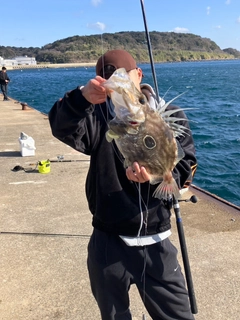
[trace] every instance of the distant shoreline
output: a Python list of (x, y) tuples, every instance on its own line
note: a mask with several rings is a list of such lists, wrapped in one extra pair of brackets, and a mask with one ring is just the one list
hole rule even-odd
[[(70, 63), (64, 63), (56, 64), (46, 63), (34, 65), (26, 65), (10, 66), (6, 66), (7, 70), (35, 69), (52, 68), (67, 68), (86, 67), (95, 67), (97, 60), (96, 62), (92, 62)], [(231, 59), (209, 59), (197, 60), (177, 61), (166, 61), (156, 62), (155, 60), (155, 64), (170, 63), (177, 63), (182, 62), (180, 63), (189, 62), (198, 62), (217, 61), (235, 60), (239, 60), (239, 58), (235, 58)], [(144, 64), (149, 63), (151, 62), (139, 62), (139, 64)]]
[(82, 63), (71, 63), (53, 64), (46, 64), (28, 65), (9, 66), (6, 66), (7, 70), (11, 70), (28, 69), (34, 69), (51, 68), (65, 68), (84, 67), (91, 67), (96, 65), (96, 62), (89, 62), (91, 63), (85, 62)]

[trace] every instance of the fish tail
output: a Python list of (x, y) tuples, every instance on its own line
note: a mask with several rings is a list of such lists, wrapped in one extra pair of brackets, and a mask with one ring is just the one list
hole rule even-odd
[(160, 184), (156, 189), (153, 194), (154, 197), (160, 199), (165, 199), (167, 200), (170, 196), (174, 196), (177, 199), (179, 199), (181, 195), (180, 194), (179, 189), (175, 180), (173, 179), (175, 178), (171, 178), (171, 180), (163, 180)]

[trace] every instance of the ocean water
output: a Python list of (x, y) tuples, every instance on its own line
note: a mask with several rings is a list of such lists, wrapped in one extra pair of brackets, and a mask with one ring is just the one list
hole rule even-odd
[[(159, 94), (168, 101), (183, 92), (185, 93), (174, 102), (182, 108), (195, 108), (186, 112), (189, 119), (195, 143), (198, 162), (198, 168), (193, 181), (195, 185), (208, 191), (228, 201), (240, 206), (240, 78), (240, 60), (233, 60), (229, 61), (217, 61), (170, 63), (155, 64)], [(45, 69), (13, 70), (7, 72), (11, 80), (9, 87), (9, 96), (21, 102), (25, 102), (41, 112), (48, 113), (55, 101), (63, 96), (65, 92), (84, 84), (95, 75), (95, 67), (77, 67), (75, 68)], [(144, 82), (154, 85), (151, 68), (149, 64), (138, 65), (144, 70)]]

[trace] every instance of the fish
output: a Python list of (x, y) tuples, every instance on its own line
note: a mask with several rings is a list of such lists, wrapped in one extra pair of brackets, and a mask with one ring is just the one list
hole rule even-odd
[(103, 85), (106, 89), (114, 106), (115, 117), (108, 122), (108, 130), (106, 133), (106, 138), (109, 143), (114, 140), (124, 159), (124, 167), (132, 166), (134, 162), (138, 162), (140, 166), (144, 166), (150, 177), (150, 184), (154, 185), (159, 183), (152, 196), (159, 199), (168, 199), (173, 196), (177, 199), (181, 198), (178, 186), (173, 176), (172, 172), (177, 163), (184, 157), (184, 152), (176, 138), (177, 137), (186, 133), (187, 128), (175, 122), (183, 119), (173, 116), (173, 114), (184, 109), (165, 110), (178, 96), (168, 102), (163, 104), (159, 103), (156, 109), (151, 108), (144, 94), (138, 90), (133, 82), (124, 68), (119, 68), (111, 76)]

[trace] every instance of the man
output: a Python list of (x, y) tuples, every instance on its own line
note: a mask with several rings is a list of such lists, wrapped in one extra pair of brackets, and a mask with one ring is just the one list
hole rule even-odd
[[(55, 103), (49, 114), (49, 118), (53, 135), (76, 150), (91, 156), (90, 161), (90, 166), (86, 182), (86, 194), (90, 210), (93, 216), (92, 222), (94, 229), (88, 247), (88, 268), (92, 291), (100, 309), (102, 320), (117, 320), (131, 319), (128, 292), (131, 284), (136, 284), (142, 299), (152, 319), (157, 320), (190, 320), (195, 319), (191, 313), (185, 283), (177, 259), (177, 251), (168, 238), (171, 233), (169, 202), (151, 197), (156, 187), (149, 184), (149, 176), (145, 168), (134, 163), (133, 167), (124, 168), (122, 156), (114, 143), (108, 143), (104, 135), (108, 129), (107, 122), (114, 117), (114, 107), (108, 97), (105, 89), (102, 85), (116, 69), (124, 67), (137, 88), (145, 94), (151, 106), (155, 107), (156, 102), (153, 90), (149, 85), (140, 85), (142, 78), (142, 70), (136, 66), (136, 62), (130, 54), (123, 50), (110, 50), (100, 57), (96, 65), (96, 77), (92, 79), (84, 86), (80, 86), (69, 92), (60, 100)], [(179, 140), (186, 156), (178, 163), (173, 173), (180, 189), (188, 181), (192, 179), (192, 167), (196, 166), (195, 150), (191, 133), (182, 137)], [(186, 118), (183, 112), (178, 112), (177, 116)], [(187, 119), (180, 124), (188, 127)]]
[(6, 72), (6, 67), (2, 67), (2, 71), (0, 73), (0, 82), (1, 90), (3, 94), (4, 98), (4, 99), (2, 100), (7, 101), (9, 100), (7, 94), (7, 86), (10, 81), (10, 80)]

